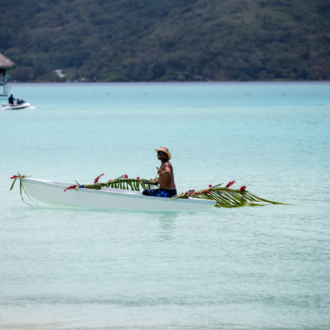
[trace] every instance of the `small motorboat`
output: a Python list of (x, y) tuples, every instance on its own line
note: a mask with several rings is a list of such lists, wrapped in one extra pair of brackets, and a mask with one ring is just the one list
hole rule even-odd
[(140, 192), (140, 188), (147, 189), (154, 187), (154, 181), (138, 178), (134, 179), (130, 178), (126, 175), (121, 176), (103, 183), (98, 182), (103, 173), (95, 179), (93, 184), (85, 185), (81, 185), (77, 182), (73, 185), (66, 183), (47, 180), (33, 179), (29, 176), (18, 174), (9, 178), (14, 180), (10, 190), (12, 190), (17, 180), (20, 182), (20, 194), (24, 203), (33, 206), (25, 201), (23, 195), (24, 193), (34, 205), (39, 205), (34, 202), (33, 198), (50, 205), (91, 208), (110, 209), (142, 210), (151, 211), (190, 211), (210, 209), (214, 207), (220, 208), (222, 207), (229, 208), (247, 206), (253, 206), (271, 204), (283, 204), (271, 201), (256, 196), (247, 191), (245, 185), (238, 189), (234, 189), (230, 188), (236, 181), (229, 182), (224, 188), (219, 184), (214, 186), (210, 185), (208, 189), (203, 189), (198, 191), (192, 190), (169, 198), (149, 196), (145, 196)]
[(2, 110), (19, 110), (27, 108), (31, 106), (31, 104), (25, 101), (21, 100), (21, 101), (11, 104), (9, 103), (5, 104), (1, 104), (3, 105)]

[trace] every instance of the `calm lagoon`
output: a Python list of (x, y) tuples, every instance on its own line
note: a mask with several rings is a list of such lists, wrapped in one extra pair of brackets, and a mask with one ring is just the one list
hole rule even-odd
[[(330, 329), (330, 83), (140, 83), (68, 84), (13, 84), (10, 92), (34, 105), (33, 109), (0, 112), (0, 329), (9, 329), (261, 329)], [(292, 204), (288, 205), (177, 213), (89, 210), (45, 206), (29, 207), (20, 200), (18, 187), (9, 193), (11, 176), (19, 172), (36, 178), (67, 182), (91, 183), (97, 175), (104, 173), (107, 180), (126, 173), (131, 177), (154, 178), (158, 164), (154, 149), (163, 145), (170, 148), (178, 192), (206, 188), (209, 184), (226, 183), (235, 179), (237, 188), (247, 183), (250, 191), (261, 197)]]

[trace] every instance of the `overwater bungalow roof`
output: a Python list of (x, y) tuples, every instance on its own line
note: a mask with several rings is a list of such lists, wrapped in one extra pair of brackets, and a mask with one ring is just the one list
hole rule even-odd
[(9, 59), (7, 57), (0, 53), (0, 69), (14, 69), (16, 66), (16, 64)]

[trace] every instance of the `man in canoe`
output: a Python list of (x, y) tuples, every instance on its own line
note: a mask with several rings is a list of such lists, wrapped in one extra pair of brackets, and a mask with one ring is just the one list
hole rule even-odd
[(171, 159), (171, 154), (167, 147), (162, 146), (158, 149), (154, 149), (157, 153), (157, 158), (162, 162), (160, 168), (156, 167), (158, 172), (159, 176), (154, 182), (157, 186), (159, 183), (160, 189), (145, 189), (142, 194), (146, 196), (163, 197), (172, 197), (177, 195), (176, 187), (174, 181), (174, 176), (172, 164), (168, 161)]

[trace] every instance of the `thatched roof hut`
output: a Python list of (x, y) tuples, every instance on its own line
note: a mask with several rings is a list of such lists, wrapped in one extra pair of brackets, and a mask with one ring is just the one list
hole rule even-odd
[(0, 53), (0, 69), (5, 69), (7, 70), (16, 68), (16, 64), (9, 59), (7, 57)]
[(12, 69), (16, 68), (16, 64), (9, 59), (7, 57), (0, 53), (0, 96), (8, 96), (9, 90), (8, 91), (7, 80), (7, 71)]

